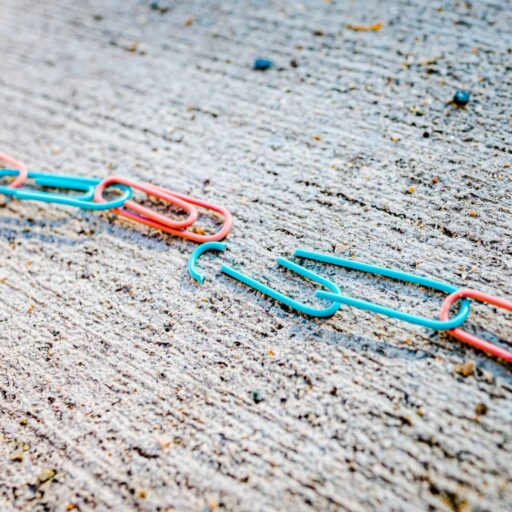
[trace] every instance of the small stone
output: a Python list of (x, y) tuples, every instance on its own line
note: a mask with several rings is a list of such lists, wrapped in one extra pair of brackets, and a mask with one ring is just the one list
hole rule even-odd
[(478, 416), (484, 415), (487, 414), (488, 410), (488, 409), (487, 405), (481, 402), (475, 406), (475, 411)]
[(16, 462), (23, 462), (24, 458), (24, 454), (22, 449), (19, 449), (17, 450), (11, 454), (10, 459), (11, 461)]
[(423, 407), (419, 407), (416, 411), (416, 413), (418, 416), (423, 417), (425, 414), (425, 409)]
[(27, 418), (23, 418), (21, 419), (20, 419), (19, 423), (21, 426), (25, 426), (29, 423), (28, 422)]
[(296, 68), (300, 67), (299, 66), (299, 63), (297, 59), (293, 58), (290, 62), (291, 67)]
[(143, 489), (140, 489), (137, 494), (138, 498), (142, 499), (146, 499), (147, 497), (147, 491)]
[(163, 437), (159, 440), (160, 449), (164, 451), (172, 447), (173, 442), (172, 439)]
[(169, 140), (175, 143), (181, 143), (184, 139), (184, 135), (182, 132), (173, 130), (171, 134), (170, 135)]
[(56, 474), (57, 473), (55, 469), (48, 468), (50, 469), (45, 469), (38, 475), (37, 479), (40, 484), (44, 483), (54, 478)]
[(438, 176), (433, 176), (431, 182), (432, 180), (432, 184), (436, 184), (439, 183), (440, 179)]
[(458, 90), (457, 90), (453, 98), (453, 102), (458, 106), (462, 106), (461, 107), (465, 106), (469, 103), (470, 99), (470, 95), (471, 95), (469, 91), (460, 89)]
[(413, 194), (415, 191), (415, 187), (411, 185), (407, 190), (407, 191), (409, 194)]
[(399, 142), (400, 141), (400, 137), (395, 135), (391, 136), (391, 141), (395, 143)]
[(372, 32), (379, 31), (382, 27), (382, 23), (380, 22), (376, 22), (376, 23), (369, 25), (360, 25), (348, 24), (347, 27), (350, 30), (357, 32)]
[(317, 142), (321, 140), (321, 139), (320, 135), (316, 135), (318, 134), (312, 136), (313, 140), (317, 141)]
[(257, 404), (263, 401), (264, 399), (263, 395), (262, 394), (259, 390), (256, 390), (252, 392), (252, 398), (254, 402), (255, 403)]
[(206, 231), (205, 231), (204, 227), (200, 226), (194, 226), (193, 225), (192, 230), (195, 234), (201, 235), (205, 235)]
[(253, 69), (259, 71), (264, 71), (269, 69), (273, 66), (273, 62), (269, 59), (265, 58), (257, 58), (254, 62)]
[(467, 360), (466, 362), (462, 364), (458, 364), (453, 367), (453, 371), (458, 374), (462, 375), (463, 377), (467, 377), (472, 375), (475, 371), (476, 367), (476, 365), (475, 361), (471, 360)]
[(126, 50), (132, 53), (134, 53), (137, 51), (138, 47), (138, 43), (134, 41), (127, 46)]
[(267, 353), (268, 356), (270, 357), (274, 357), (275, 355), (275, 353), (271, 350), (270, 349)]
[(193, 23), (194, 19), (191, 17), (187, 17), (184, 22), (184, 25), (187, 26), (191, 26)]
[(470, 216), (474, 218), (477, 218), (478, 217), (478, 213), (474, 210), (470, 210), (469, 213)]

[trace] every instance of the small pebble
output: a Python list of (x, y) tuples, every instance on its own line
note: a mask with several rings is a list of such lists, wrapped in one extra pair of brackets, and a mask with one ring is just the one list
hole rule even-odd
[(24, 454), (22, 449), (18, 449), (10, 456), (10, 460), (14, 462), (23, 462), (24, 458)]
[(471, 360), (467, 360), (464, 364), (458, 364), (453, 367), (453, 371), (458, 374), (462, 375), (463, 377), (467, 377), (472, 375), (475, 371), (476, 367), (476, 365), (475, 361)]
[(252, 392), (252, 398), (254, 402), (255, 403), (257, 404), (263, 401), (264, 399), (260, 391), (256, 390)]
[(480, 415), (484, 415), (488, 412), (488, 408), (485, 403), (480, 402), (475, 407), (475, 411), (477, 415), (482, 416)]
[(469, 103), (470, 99), (470, 92), (466, 90), (457, 90), (453, 98), (453, 102), (458, 106), (465, 106)]
[(410, 186), (407, 190), (407, 191), (409, 194), (413, 194), (415, 192), (415, 188), (414, 186)]
[(56, 470), (52, 469), (44, 469), (38, 476), (37, 478), (39, 483), (44, 483), (48, 481), (49, 480), (53, 479), (56, 474)]
[(270, 69), (273, 65), (273, 63), (270, 59), (264, 58), (257, 58), (254, 62), (253, 70), (254, 69), (255, 70), (262, 71)]

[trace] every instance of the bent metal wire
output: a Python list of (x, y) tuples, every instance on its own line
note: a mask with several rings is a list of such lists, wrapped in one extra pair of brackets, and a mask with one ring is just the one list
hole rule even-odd
[[(213, 234), (205, 235), (191, 231), (175, 229), (141, 216), (131, 213), (130, 218), (146, 225), (170, 234), (199, 243), (203, 243), (213, 241), (218, 241), (224, 239), (231, 230), (233, 222), (232, 216), (229, 210), (221, 206), (210, 203), (206, 201), (173, 191), (171, 193), (174, 197), (192, 205), (201, 207), (221, 214), (224, 219), (223, 224), (220, 230)], [(163, 188), (155, 185), (145, 184), (150, 194), (154, 195), (160, 191), (166, 191)]]
[[(316, 317), (328, 317), (334, 315), (339, 308), (339, 304), (332, 303), (329, 307), (321, 309), (305, 305), (286, 295), (224, 264), (220, 267), (222, 272), (256, 290), (302, 313)], [(281, 257), (277, 259), (278, 264), (318, 284), (321, 284), (335, 293), (341, 293), (338, 287), (329, 280), (295, 263)], [(188, 261), (188, 270), (192, 277), (202, 284), (204, 277), (196, 268), (198, 257), (208, 250), (216, 250), (225, 251), (228, 246), (224, 243), (209, 242), (197, 247), (193, 252)]]
[(169, 228), (180, 229), (189, 227), (198, 219), (198, 213), (196, 209), (193, 205), (177, 196), (174, 192), (161, 187), (157, 187), (147, 183), (139, 183), (128, 178), (117, 176), (112, 176), (103, 180), (97, 185), (94, 197), (95, 201), (101, 203), (106, 201), (102, 195), (106, 187), (113, 184), (121, 184), (144, 192), (148, 194), (175, 205), (184, 210), (189, 214), (185, 220), (181, 221), (170, 219), (166, 216), (153, 211), (131, 200), (125, 201), (124, 207), (115, 209), (114, 212), (120, 215), (145, 224), (150, 221), (162, 226)]
[[(512, 302), (508, 300), (490, 295), (476, 290), (468, 289), (461, 289), (448, 296), (443, 303), (440, 310), (440, 318), (444, 321), (448, 320), (449, 312), (450, 308), (454, 303), (463, 298), (471, 298), (481, 302), (487, 303), (507, 310), (512, 312)], [(508, 362), (512, 362), (512, 352), (511, 352), (492, 343), (481, 339), (468, 333), (460, 328), (456, 328), (448, 331), (449, 334), (462, 341)]]
[[(470, 303), (467, 299), (463, 299), (459, 312), (450, 320), (440, 321), (403, 312), (358, 299), (339, 294), (335, 294), (322, 291), (318, 291), (314, 294), (319, 298), (369, 311), (437, 330), (447, 330), (460, 326), (468, 317), (470, 310)], [(297, 249), (293, 254), (294, 256), (339, 266), (415, 284), (441, 291), (449, 294), (458, 291), (456, 287), (447, 283), (391, 269), (384, 268), (355, 261), (301, 249)]]
[[(28, 171), (27, 178), (34, 180), (34, 185), (41, 187), (48, 187), (66, 190), (80, 191), (85, 193), (78, 195), (62, 194), (40, 190), (22, 187), (18, 188), (13, 188), (10, 186), (0, 186), (0, 194), (2, 194), (22, 200), (30, 200), (61, 204), (77, 207), (89, 210), (105, 210), (120, 207), (133, 196), (131, 188), (123, 185), (118, 185), (115, 187), (122, 190), (120, 197), (101, 203), (94, 202), (95, 187), (102, 181), (98, 178), (77, 177), (62, 175), (58, 175), (40, 172)], [(0, 179), (7, 176), (16, 176), (20, 175), (19, 170), (13, 169), (0, 169)], [(27, 185), (26, 181), (22, 184)]]

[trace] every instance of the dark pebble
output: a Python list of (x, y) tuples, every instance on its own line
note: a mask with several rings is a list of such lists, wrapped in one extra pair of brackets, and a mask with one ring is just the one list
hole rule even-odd
[(459, 106), (464, 106), (468, 104), (470, 99), (470, 92), (466, 90), (457, 90), (453, 98), (454, 103)]
[(257, 404), (263, 401), (264, 399), (260, 391), (256, 390), (252, 392), (252, 398), (254, 402), (255, 403)]
[(257, 58), (254, 62), (254, 70), (262, 71), (270, 69), (273, 65), (273, 63), (270, 59), (262, 58)]

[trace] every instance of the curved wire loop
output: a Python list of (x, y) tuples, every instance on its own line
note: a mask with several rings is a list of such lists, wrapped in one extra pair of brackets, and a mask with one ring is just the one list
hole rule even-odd
[(28, 174), (28, 169), (26, 165), (7, 154), (3, 153), (0, 153), (0, 161), (4, 162), (15, 167), (19, 172), (16, 178), (8, 187), (11, 188), (17, 188), (21, 186), (26, 181)]
[[(462, 301), (460, 311), (450, 320), (442, 321), (414, 315), (389, 308), (373, 303), (338, 294), (318, 291), (314, 294), (319, 298), (325, 299), (340, 304), (344, 304), (430, 328), (436, 330), (445, 330), (452, 329), (462, 324), (468, 316), (470, 311), (470, 303), (466, 298)], [(312, 251), (297, 249), (293, 255), (299, 257), (361, 271), (367, 273), (388, 277), (393, 279), (420, 285), (450, 294), (456, 292), (457, 288), (447, 283), (395, 270), (389, 269), (328, 255), (316, 253)]]
[[(98, 203), (94, 202), (95, 186), (102, 181), (98, 178), (77, 177), (29, 171), (27, 175), (27, 179), (33, 179), (36, 186), (56, 188), (85, 192), (83, 194), (72, 196), (65, 194), (51, 193), (39, 190), (19, 188), (15, 189), (8, 186), (0, 186), (0, 193), (22, 200), (30, 200), (61, 204), (77, 207), (90, 210), (103, 210), (120, 207), (132, 197), (132, 189), (123, 185), (117, 185), (122, 191), (121, 196), (103, 203)], [(19, 175), (19, 171), (14, 169), (0, 169), (0, 178), (7, 176), (15, 176)]]
[(198, 282), (202, 284), (205, 280), (205, 276), (197, 270), (197, 261), (200, 256), (204, 253), (211, 250), (225, 251), (227, 248), (227, 244), (220, 242), (208, 242), (198, 246), (192, 253), (188, 260), (187, 267), (190, 275)]
[[(192, 231), (175, 229), (149, 219), (135, 215), (134, 219), (141, 223), (170, 234), (199, 243), (222, 240), (229, 234), (233, 223), (232, 216), (229, 210), (221, 206), (180, 193), (166, 191), (171, 195), (180, 200), (184, 201), (189, 204), (201, 207), (218, 213), (222, 215), (224, 219), (223, 224), (220, 230), (214, 234), (208, 235), (199, 234)], [(152, 190), (155, 192), (167, 190), (155, 185), (146, 184), (148, 190)], [(153, 195), (153, 192), (148, 192)]]
[[(308, 306), (303, 304), (248, 276), (224, 264), (220, 267), (222, 272), (256, 290), (302, 313), (316, 317), (328, 317), (334, 315), (341, 305), (334, 303), (326, 308), (321, 309)], [(335, 294), (341, 294), (341, 291), (336, 284), (325, 278), (314, 273), (303, 267), (284, 258), (280, 257), (277, 260), (279, 265), (283, 266), (296, 273), (328, 288)]]
[(188, 227), (194, 223), (198, 217), (198, 213), (195, 207), (191, 203), (180, 198), (177, 194), (172, 191), (146, 183), (139, 183), (131, 179), (119, 176), (112, 176), (103, 180), (97, 185), (94, 197), (95, 201), (100, 203), (105, 201), (103, 194), (105, 188), (110, 185), (115, 184), (122, 184), (141, 191), (175, 205), (184, 210), (189, 214), (185, 220), (179, 221), (171, 219), (166, 216), (153, 211), (131, 200), (126, 201), (123, 208), (118, 208), (114, 210), (115, 213), (140, 223), (151, 225), (150, 223), (154, 223), (168, 228), (179, 229)]
[[(444, 321), (448, 320), (449, 312), (450, 308), (454, 303), (463, 298), (471, 298), (481, 302), (487, 303), (507, 310), (512, 312), (512, 302), (508, 300), (490, 295), (476, 290), (468, 289), (461, 289), (448, 296), (443, 303), (440, 310), (440, 319)], [(468, 333), (461, 328), (448, 330), (449, 334), (462, 341), (472, 346), (504, 360), (508, 362), (512, 362), (512, 352), (497, 346), (490, 342), (481, 339)]]

